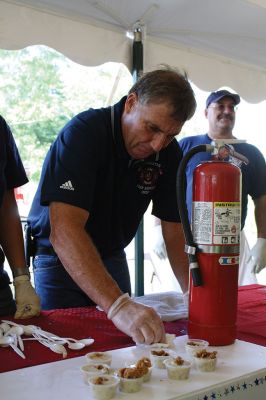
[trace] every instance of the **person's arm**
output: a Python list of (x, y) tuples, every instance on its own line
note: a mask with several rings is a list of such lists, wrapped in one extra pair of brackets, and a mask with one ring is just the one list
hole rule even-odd
[(25, 267), (25, 261), (23, 239), (22, 229), (18, 212), (17, 204), (15, 199), (14, 190), (12, 189), (5, 192), (2, 205), (0, 209), (0, 241), (8, 261), (11, 268), (21, 267)]
[(266, 195), (264, 195), (259, 198), (254, 200), (254, 204), (255, 208), (254, 210), (256, 223), (257, 229), (257, 237), (266, 239)]
[(0, 242), (6, 256), (14, 277), (15, 297), (17, 310), (14, 318), (28, 318), (39, 315), (40, 311), (40, 302), (30, 282), (29, 272), (26, 266), (24, 250), (23, 237), (22, 229), (13, 188), (5, 192), (0, 212)]
[(149, 344), (155, 342), (165, 341), (165, 334), (163, 324), (156, 312), (151, 308), (136, 303), (123, 295), (117, 284), (106, 270), (100, 257), (89, 235), (84, 228), (89, 217), (89, 213), (85, 210), (65, 203), (57, 202), (52, 202), (49, 207), (50, 215), (51, 232), (50, 239), (54, 249), (67, 271), (80, 288), (97, 304), (106, 312), (117, 328), (132, 337), (135, 342)]
[(189, 279), (189, 270), (188, 255), (184, 252), (185, 244), (185, 240), (181, 223), (178, 223), (162, 221), (162, 231), (170, 264), (184, 294), (188, 291)]
[(253, 259), (255, 264), (253, 272), (258, 273), (264, 268), (266, 267), (266, 195), (264, 195), (254, 200), (255, 209), (254, 210), (255, 214), (255, 218), (257, 229), (257, 239), (256, 243), (252, 249), (251, 248), (250, 254)]

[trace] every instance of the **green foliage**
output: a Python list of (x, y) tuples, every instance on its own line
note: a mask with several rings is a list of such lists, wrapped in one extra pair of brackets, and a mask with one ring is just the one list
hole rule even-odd
[(111, 66), (104, 65), (99, 68), (85, 67), (74, 63), (55, 50), (42, 46), (34, 46), (18, 51), (0, 50), (0, 114), (6, 119), (12, 130), (24, 164), (30, 165), (33, 180), (39, 179), (42, 162), (50, 145), (66, 122), (76, 114), (88, 108), (105, 106), (118, 100), (126, 94), (132, 82), (131, 77), (127, 69), (118, 64)]
[(63, 60), (63, 56), (58, 53), (49, 50), (43, 47), (35, 47), (16, 51), (12, 51), (0, 50), (0, 57), (1, 61), (0, 70), (0, 109), (1, 113), (10, 125), (16, 140), (23, 161), (31, 165), (34, 173), (38, 170), (34, 177), (39, 178), (40, 165), (46, 151), (60, 129), (68, 119), (70, 113), (65, 104), (64, 83), (61, 78), (59, 65)]

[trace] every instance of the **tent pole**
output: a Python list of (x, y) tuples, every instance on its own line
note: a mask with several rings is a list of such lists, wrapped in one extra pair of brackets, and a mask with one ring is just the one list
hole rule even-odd
[[(144, 294), (144, 223), (142, 218), (139, 227), (135, 236), (135, 296), (140, 296)], [(142, 30), (140, 24), (137, 24), (134, 29), (133, 52), (132, 71), (133, 81), (136, 82), (143, 73), (143, 51), (142, 34)]]

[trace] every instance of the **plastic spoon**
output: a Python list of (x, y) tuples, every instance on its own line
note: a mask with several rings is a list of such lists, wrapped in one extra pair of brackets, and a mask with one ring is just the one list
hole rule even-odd
[(12, 335), (13, 336), (5, 336), (1, 338), (0, 339), (0, 345), (4, 347), (10, 346), (18, 355), (24, 359), (26, 358), (24, 354), (17, 346), (15, 342), (16, 342), (16, 338)]
[[(59, 338), (61, 339), (72, 342), (81, 343), (82, 343), (86, 346), (88, 346), (94, 343), (94, 339), (91, 338), (77, 339), (65, 337), (61, 337), (63, 338)], [(54, 339), (58, 338), (55, 336), (50, 337), (53, 339)]]
[(12, 326), (16, 326), (21, 327), (23, 328), (24, 332), (25, 335), (30, 336), (34, 330), (40, 329), (38, 326), (32, 325), (26, 325), (18, 324), (12, 321), (4, 320), (2, 320), (2, 322), (8, 324)]
[(60, 338), (55, 336), (51, 336), (51, 339), (56, 341), (61, 340), (65, 341), (68, 345), (69, 348), (73, 350), (78, 350), (90, 345), (94, 343), (94, 339), (90, 338), (84, 339), (79, 339), (79, 340), (72, 338), (66, 338), (64, 337)]
[(10, 328), (10, 326), (7, 322), (3, 321), (0, 325), (1, 328), (4, 333), (5, 334)]
[(24, 351), (24, 345), (21, 336), (24, 332), (24, 331), (23, 327), (19, 325), (14, 325), (16, 326), (12, 326), (9, 331), (7, 331), (5, 335), (9, 335), (10, 336), (15, 335), (17, 338), (19, 346), (22, 351)]
[(67, 355), (67, 352), (65, 348), (62, 344), (56, 343), (52, 343), (46, 340), (41, 340), (40, 343), (47, 347), (52, 351), (59, 354), (63, 354), (62, 355), (64, 359)]
[(24, 354), (14, 343), (10, 343), (9, 345), (18, 355), (24, 359), (26, 358)]
[(40, 343), (49, 348), (54, 352), (64, 355), (63, 356), (64, 359), (67, 355), (67, 352), (64, 346), (60, 343), (56, 343), (50, 339), (45, 338), (36, 331), (37, 332), (33, 332), (33, 337), (37, 339)]
[[(80, 342), (71, 342), (63, 338), (62, 339), (54, 340), (55, 339), (49, 340), (46, 341), (50, 343), (51, 344), (57, 344), (62, 345), (67, 344), (69, 349), (74, 350), (79, 350), (85, 347), (85, 344)], [(41, 338), (26, 338), (22, 340), (25, 341), (32, 341), (36, 340), (40, 342), (41, 342), (45, 339)]]
[(85, 339), (80, 339), (78, 342), (82, 343), (86, 346), (88, 346), (94, 343), (94, 339), (90, 338), (83, 338)]
[(9, 344), (13, 343), (13, 338), (9, 336), (3, 336), (5, 337), (1, 337), (0, 340), (0, 346), (1, 346), (5, 347), (11, 345)]
[(61, 344), (63, 344), (67, 343), (69, 348), (73, 350), (79, 350), (93, 343), (94, 339), (89, 338), (87, 339), (83, 339), (77, 340), (73, 338), (70, 338), (60, 337), (49, 332), (47, 332), (42, 330), (38, 330), (38, 331), (34, 333), (51, 341)]

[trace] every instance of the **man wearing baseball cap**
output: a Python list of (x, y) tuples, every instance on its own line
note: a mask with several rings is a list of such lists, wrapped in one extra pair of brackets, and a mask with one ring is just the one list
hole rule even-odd
[(234, 104), (237, 105), (240, 103), (240, 96), (237, 94), (232, 93), (226, 90), (219, 90), (215, 92), (212, 92), (208, 97), (206, 101), (206, 108), (208, 108), (209, 107), (211, 103), (218, 103), (218, 102), (226, 97), (228, 97), (233, 100)]
[[(237, 152), (247, 157), (250, 164), (241, 166), (242, 174), (242, 202), (241, 229), (243, 230), (247, 214), (248, 196), (252, 197), (255, 209), (255, 217), (257, 229), (257, 241), (255, 246), (248, 252), (243, 244), (247, 243), (242, 230), (241, 237), (240, 259), (239, 274), (239, 284), (256, 283), (256, 276), (251, 272), (258, 273), (266, 266), (266, 170), (265, 159), (261, 152), (254, 146), (243, 142), (231, 144)], [(203, 144), (209, 144), (215, 139), (237, 139), (233, 134), (233, 129), (235, 124), (236, 108), (240, 101), (240, 96), (227, 90), (220, 90), (210, 93), (206, 101), (206, 106), (204, 113), (208, 121), (209, 127), (208, 133), (194, 136), (186, 137), (178, 142), (183, 152), (183, 156), (193, 147)], [(189, 215), (191, 218), (192, 198), (192, 183), (193, 172), (196, 166), (204, 161), (208, 161), (211, 157), (210, 153), (201, 152), (194, 155), (188, 163), (186, 172), (187, 184), (187, 204)], [(156, 254), (158, 250), (156, 244), (154, 250)]]
[[(254, 276), (249, 275), (248, 279), (247, 263), (252, 272), (259, 273), (266, 265), (266, 168), (265, 159), (261, 152), (254, 146), (244, 142), (231, 144), (237, 152), (247, 157), (249, 161), (248, 165), (242, 164), (241, 168), (242, 174), (242, 202), (241, 229), (243, 230), (247, 214), (248, 196), (252, 197), (255, 209), (255, 217), (257, 229), (257, 242), (248, 255), (243, 259), (243, 249), (241, 245), (240, 255), (239, 284), (247, 284), (246, 279), (254, 280)], [(240, 101), (240, 96), (227, 90), (218, 90), (210, 94), (207, 98), (204, 113), (209, 125), (209, 130), (207, 134), (187, 137), (179, 141), (184, 156), (192, 147), (202, 144), (209, 144), (215, 139), (237, 139), (233, 134), (233, 129), (235, 124), (236, 108)], [(187, 202), (189, 214), (191, 213), (192, 191), (192, 178), (194, 169), (200, 162), (209, 160), (212, 156), (208, 153), (197, 153), (189, 162), (187, 168)], [(244, 237), (241, 237), (242, 245), (244, 241)], [(252, 257), (253, 263), (248, 262)]]

